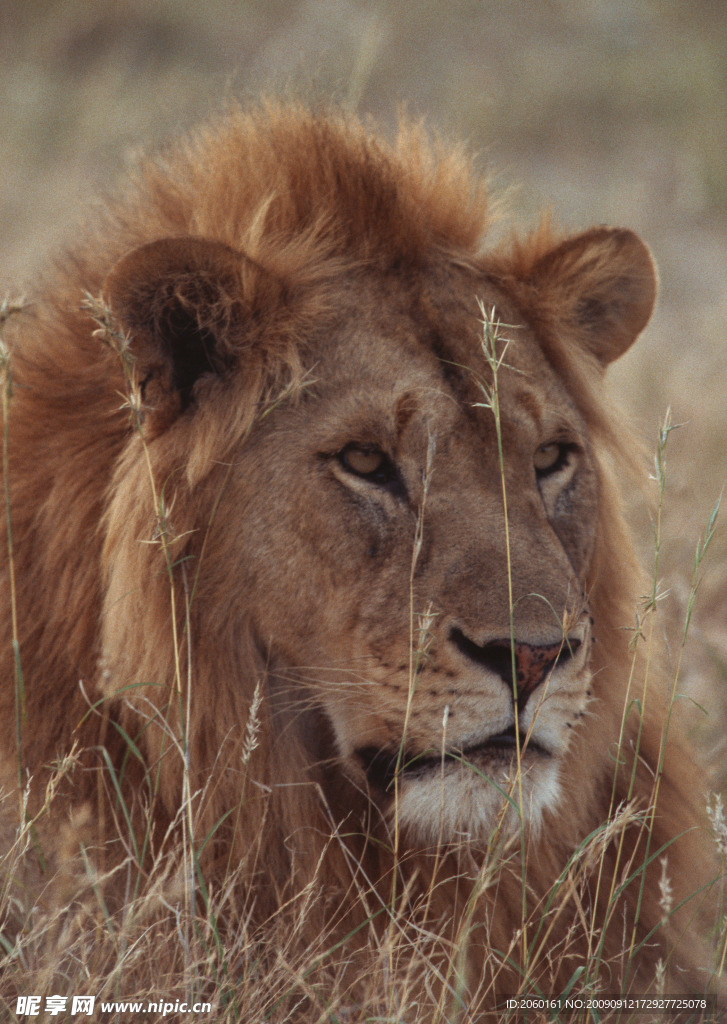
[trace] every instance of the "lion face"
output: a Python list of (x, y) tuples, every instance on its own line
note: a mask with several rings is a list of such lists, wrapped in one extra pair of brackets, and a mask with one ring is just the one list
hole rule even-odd
[[(199, 634), (219, 633), (224, 679), (244, 678), (245, 668), (231, 670), (242, 635), (253, 638), (273, 711), (273, 744), (295, 741), (329, 787), (343, 777), (418, 844), (486, 838), (499, 827), (534, 826), (559, 803), (569, 745), (589, 702), (591, 630), (587, 593), (599, 511), (599, 476), (589, 437), (587, 385), (572, 383), (578, 374), (598, 387), (603, 366), (630, 345), (649, 317), (656, 285), (649, 252), (632, 233), (594, 229), (544, 254), (526, 274), (440, 258), (414, 275), (355, 268), (306, 315), (280, 321), (243, 301), (245, 260), (226, 246), (197, 239), (154, 242), (120, 261), (106, 285), (113, 309), (136, 337), (139, 373), (149, 401), (147, 429), (155, 451), (193, 452), (220, 422), (245, 424), (227, 457), (213, 451), (206, 499), (184, 498), (236, 529), (215, 530), (203, 516), (187, 533), (201, 537), (197, 605), (211, 611)], [(237, 413), (250, 407), (250, 379), (261, 379), (268, 350), (287, 346), (307, 375), (294, 397), (273, 402), (251, 419)], [(265, 343), (244, 340), (245, 318), (254, 316), (266, 326)], [(483, 342), (482, 308), (500, 322), (489, 350)], [(124, 576), (108, 593), (109, 607), (131, 588)], [(280, 305), (282, 288), (268, 287), (268, 301)], [(216, 593), (240, 595), (221, 608)], [(549, 302), (560, 318), (542, 315)], [(173, 472), (159, 469), (160, 486)], [(234, 706), (235, 694), (219, 697)]]
[(558, 801), (560, 766), (574, 726), (588, 703), (590, 628), (584, 582), (595, 534), (597, 481), (584, 422), (526, 328), (501, 328), (497, 379), (502, 461), (491, 400), (494, 379), (484, 351), (476, 294), (508, 322), (515, 316), (482, 281), (450, 279), (439, 297), (426, 296), (431, 322), (422, 321), (423, 294), (391, 294), (391, 287), (370, 280), (316, 347), (315, 383), (297, 404), (279, 407), (259, 428), (239, 459), (239, 494), (230, 488), (241, 526), (240, 572), (255, 611), (255, 633), (267, 647), (272, 673), (280, 672), (281, 698), (294, 708), (317, 706), (330, 728), (340, 768), (421, 842), (489, 833), (496, 825), (507, 797), (531, 824)]

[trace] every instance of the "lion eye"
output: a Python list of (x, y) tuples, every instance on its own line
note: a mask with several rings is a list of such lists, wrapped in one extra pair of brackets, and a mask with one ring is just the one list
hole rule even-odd
[(376, 448), (354, 445), (349, 445), (341, 452), (339, 457), (344, 468), (358, 476), (370, 479), (376, 482), (386, 482), (394, 472), (390, 461), (386, 455)]
[(533, 457), (533, 462), (535, 470), (537, 474), (546, 474), (559, 469), (566, 459), (568, 450), (566, 446), (558, 443), (550, 443), (539, 446), (536, 450)]

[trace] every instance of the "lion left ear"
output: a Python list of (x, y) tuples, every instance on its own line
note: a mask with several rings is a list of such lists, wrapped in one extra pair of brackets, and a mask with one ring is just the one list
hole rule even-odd
[(159, 431), (167, 426), (193, 402), (194, 386), (203, 375), (223, 373), (232, 361), (234, 339), (239, 340), (245, 316), (242, 298), (241, 268), (243, 257), (225, 244), (198, 238), (185, 237), (160, 239), (132, 250), (113, 267), (104, 284), (103, 294), (120, 326), (129, 333), (148, 419)]
[(554, 309), (576, 329), (588, 348), (604, 367), (629, 349), (649, 321), (655, 304), (657, 289), (657, 273), (650, 251), (643, 241), (632, 231), (623, 229), (595, 228), (564, 241), (536, 262), (530, 280), (540, 292), (547, 294), (549, 307)]

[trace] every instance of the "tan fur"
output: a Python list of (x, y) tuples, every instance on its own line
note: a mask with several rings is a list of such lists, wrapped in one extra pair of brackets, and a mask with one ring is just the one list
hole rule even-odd
[[(649, 989), (659, 957), (668, 964), (667, 991), (702, 991), (710, 888), (717, 871), (702, 813), (703, 781), (672, 724), (649, 851), (665, 850), (676, 903), (697, 893), (659, 929), (659, 858), (649, 865), (637, 921), (638, 876), (606, 912), (610, 883), (638, 865), (648, 842), (638, 819), (653, 799), (667, 696), (652, 667), (643, 721), (639, 719), (644, 663), (628, 646), (641, 585), (621, 511), (617, 477), (630, 473), (636, 457), (603, 393), (603, 368), (633, 343), (650, 316), (657, 284), (649, 253), (633, 233), (602, 228), (561, 240), (547, 228), (491, 253), (482, 247), (488, 224), (486, 191), (465, 157), (405, 125), (392, 147), (351, 118), (272, 105), (251, 113), (233, 112), (142, 167), (125, 197), (106, 211), (102, 224), (61, 261), (14, 338), (9, 477), (26, 715), (17, 753), (10, 614), (3, 617), (2, 747), (6, 785), (15, 783), (18, 755), (38, 800), (47, 765), (77, 741), (83, 753), (65, 799), (94, 807), (99, 846), (113, 859), (114, 795), (98, 749), (104, 744), (135, 814), (150, 806), (160, 845), (188, 792), (209, 878), (239, 864), (243, 900), (261, 921), (315, 877), (326, 889), (311, 911), (311, 928), (337, 917), (347, 929), (365, 914), (354, 887), (386, 902), (396, 872), (411, 901), (411, 918), (447, 939), (460, 935), (475, 875), (504, 843), (509, 856), (475, 904), (467, 985), (494, 995), (518, 990), (518, 965), (493, 977), (487, 947), (518, 960), (524, 855), (528, 906), (544, 915), (549, 940), (527, 971), (543, 991), (560, 991), (587, 954), (588, 934), (603, 939), (614, 991)], [(491, 664), (492, 644), (510, 645), (510, 630), (522, 646), (520, 707), (524, 835), (483, 772), (519, 802), (520, 784), (509, 757), (481, 746), (513, 726), (513, 686)], [(501, 319), (500, 348), (510, 340), (498, 374), (514, 612), (511, 625), (502, 484), (477, 299)], [(84, 291), (104, 296), (131, 346), (139, 430), (123, 404), (128, 387), (117, 355), (102, 344), (81, 304)], [(625, 820), (601, 853), (575, 854), (619, 807)], [(535, 452), (561, 444), (563, 465), (536, 478)], [(382, 478), (368, 479), (351, 468), (383, 454)], [(255, 688), (262, 696), (254, 746), (249, 718)], [(550, 908), (544, 902), (563, 871), (571, 875)], [(623, 952), (635, 931), (638, 954), (630, 964)], [(574, 645), (542, 679), (553, 652)]]

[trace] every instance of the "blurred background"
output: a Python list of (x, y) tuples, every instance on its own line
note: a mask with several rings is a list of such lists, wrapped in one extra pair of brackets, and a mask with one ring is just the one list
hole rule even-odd
[[(664, 604), (678, 621), (686, 607), (695, 545), (727, 478), (727, 159), (727, 4), (720, 0), (303, 0), (0, 0), (0, 107), (3, 125), (0, 152), (0, 294), (17, 295), (68, 237), (96, 195), (109, 191), (141, 149), (152, 149), (233, 97), (246, 101), (264, 92), (329, 97), (376, 117), (385, 129), (392, 126), (402, 105), (446, 136), (468, 139), (499, 194), (506, 194), (509, 219), (523, 227), (549, 207), (557, 224), (575, 230), (597, 222), (634, 227), (649, 242), (660, 268), (662, 288), (658, 312), (640, 344), (613, 370), (613, 389), (652, 451), (668, 405), (680, 429), (670, 435), (661, 573), (670, 592)], [(705, 565), (684, 681), (699, 698), (727, 709), (727, 502)], [(646, 557), (654, 559), (650, 524), (640, 525)]]

